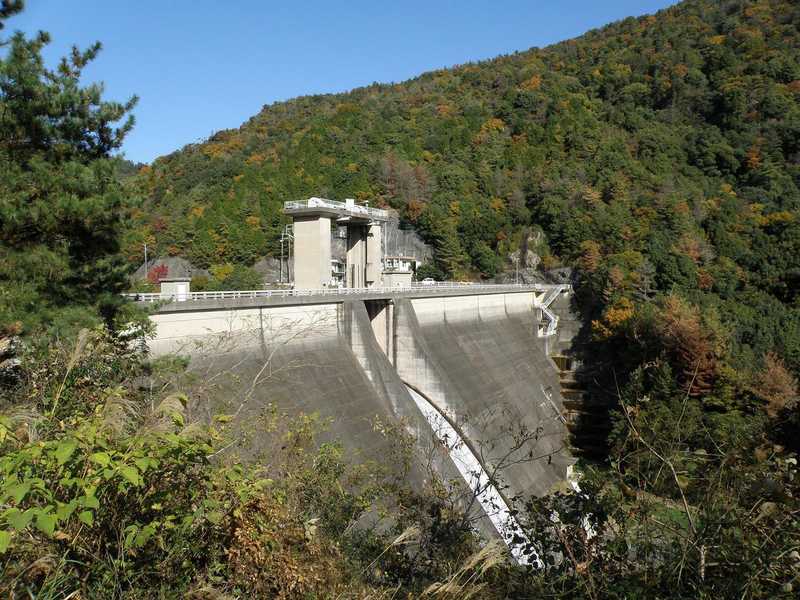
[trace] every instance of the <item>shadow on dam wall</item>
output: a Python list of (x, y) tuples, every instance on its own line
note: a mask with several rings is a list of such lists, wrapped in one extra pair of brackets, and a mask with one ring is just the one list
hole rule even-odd
[[(321, 439), (338, 440), (359, 459), (385, 462), (393, 444), (374, 423), (399, 424), (419, 439), (420, 452), (446, 480), (460, 480), (460, 474), (441, 445), (434, 443), (431, 427), (404, 385), (410, 384), (459, 426), (490, 472), (494, 464), (503, 463), (501, 475), (508, 497), (544, 494), (566, 477), (568, 467), (573, 461), (564, 448), (567, 441), (557, 368), (547, 354), (547, 339), (536, 336), (539, 314), (533, 303), (533, 292), (454, 297), (383, 300), (360, 300), (301, 306), (193, 309), (189, 305), (153, 314), (157, 334), (150, 347), (154, 354), (175, 352), (191, 356), (191, 368), (201, 384), (214, 380), (214, 392), (200, 397), (193, 409), (196, 417), (207, 418), (216, 413), (235, 413), (242, 426), (254, 424), (269, 406), (288, 414), (315, 413), (330, 424)], [(267, 455), (274, 440), (253, 430), (248, 436), (246, 454), (255, 459)], [(417, 464), (409, 475), (413, 486), (426, 486), (427, 469)]]
[(507, 495), (542, 495), (567, 477), (567, 467), (574, 462), (565, 447), (567, 437), (562, 412), (558, 371), (546, 352), (546, 339), (537, 337), (536, 311), (532, 303), (532, 297), (519, 294), (450, 298), (403, 299), (397, 302), (395, 309), (396, 342), (393, 363), (401, 378), (419, 390), (442, 410), (458, 421), (467, 437), (489, 467), (502, 465), (501, 478), (508, 487)]

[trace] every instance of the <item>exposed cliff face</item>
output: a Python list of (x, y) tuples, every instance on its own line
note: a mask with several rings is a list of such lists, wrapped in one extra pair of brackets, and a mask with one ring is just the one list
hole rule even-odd
[(13, 383), (19, 374), (20, 361), (17, 356), (21, 342), (19, 338), (12, 335), (0, 335), (0, 385), (7, 385)]
[[(407, 228), (402, 228), (398, 219), (392, 219), (384, 224), (384, 234), (382, 244), (384, 256), (399, 256), (414, 257), (420, 264), (430, 262), (432, 258), (432, 247), (423, 240), (415, 230)], [(339, 233), (344, 230), (340, 229), (333, 232), (332, 257), (345, 262), (347, 250), (346, 243), (346, 237)]]
[(424, 241), (420, 235), (413, 229), (407, 228), (402, 228), (399, 221), (394, 220), (387, 223), (385, 236), (384, 251), (384, 255), (403, 256), (415, 257), (421, 263), (427, 263), (432, 259), (433, 253), (432, 247)]

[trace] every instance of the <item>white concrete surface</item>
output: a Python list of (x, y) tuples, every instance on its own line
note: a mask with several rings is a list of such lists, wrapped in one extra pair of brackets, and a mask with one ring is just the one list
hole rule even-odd
[(382, 239), (382, 226), (379, 224), (371, 224), (367, 230), (366, 245), (365, 267), (366, 273), (366, 282), (367, 287), (380, 287), (383, 285), (382, 280), (383, 262)]
[(383, 287), (389, 288), (400, 287), (409, 287), (412, 283), (412, 273), (410, 272), (384, 271), (382, 277)]
[(365, 274), (367, 249), (366, 238), (366, 228), (359, 225), (354, 225), (347, 228), (348, 232), (346, 260), (346, 286), (349, 288), (367, 288)]
[(262, 345), (286, 344), (296, 340), (301, 341), (334, 337), (339, 333), (338, 315), (342, 305), (336, 303), (324, 304), (212, 310), (191, 312), (156, 313), (150, 316), (156, 329), (154, 338), (148, 340), (148, 347), (154, 356), (170, 353), (184, 354), (195, 353), (213, 348), (214, 352), (221, 353)]
[(536, 293), (532, 291), (523, 291), (503, 294), (429, 298), (416, 298), (411, 300), (414, 309), (421, 326), (430, 323), (469, 321), (479, 319), (488, 320), (506, 317), (512, 315), (530, 314), (532, 327), (534, 322)]
[(317, 289), (325, 287), (329, 284), (332, 277), (331, 270), (331, 218), (323, 216), (315, 216), (311, 217), (296, 217), (293, 224), (294, 238), (294, 264), (295, 286), (300, 289)]

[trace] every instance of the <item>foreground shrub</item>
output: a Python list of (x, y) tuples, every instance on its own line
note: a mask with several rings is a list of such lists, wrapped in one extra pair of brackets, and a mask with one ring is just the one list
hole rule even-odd
[(176, 593), (212, 583), (222, 590), (296, 596), (328, 590), (344, 581), (348, 571), (334, 542), (320, 535), (287, 493), (290, 487), (263, 478), (258, 468), (244, 469), (240, 464), (226, 465), (212, 458), (225, 439), (212, 427), (184, 424), (185, 396), (171, 393), (156, 403), (131, 385), (132, 377), (146, 369), (143, 359), (101, 331), (82, 333), (69, 351), (52, 346), (47, 353), (29, 353), (23, 379), (8, 393), (19, 402), (7, 405), (0, 419), (0, 593), (12, 598), (32, 590), (55, 590), (64, 595), (78, 590), (92, 597), (155, 597), (165, 593)]
[[(362, 597), (388, 588), (420, 591), (438, 577), (443, 577), (474, 549), (475, 534), (463, 527), (455, 538), (450, 532), (461, 517), (452, 509), (442, 511), (443, 497), (416, 493), (404, 485), (402, 468), (350, 462), (338, 443), (317, 444), (320, 421), (312, 415), (272, 416), (261, 434), (279, 436), (267, 466), (240, 463), (230, 451), (229, 415), (217, 415), (210, 424), (186, 423), (186, 395), (165, 392), (156, 369), (181, 370), (182, 361), (147, 362), (145, 355), (105, 330), (83, 331), (74, 341), (26, 349), (18, 379), (5, 388), (0, 415), (0, 596), (7, 597), (153, 598), (226, 594), (236, 597)], [(381, 426), (389, 435), (394, 428)]]

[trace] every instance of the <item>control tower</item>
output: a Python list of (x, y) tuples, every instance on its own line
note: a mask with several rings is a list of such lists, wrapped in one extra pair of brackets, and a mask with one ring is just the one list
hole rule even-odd
[(347, 228), (347, 248), (345, 274), (345, 286), (351, 288), (379, 287), (382, 283), (382, 244), (383, 224), (390, 219), (388, 211), (356, 204), (352, 198), (342, 202), (313, 197), (303, 201), (289, 201), (284, 203), (284, 213), (293, 217), (295, 289), (321, 289), (332, 285), (331, 227), (334, 222)]

